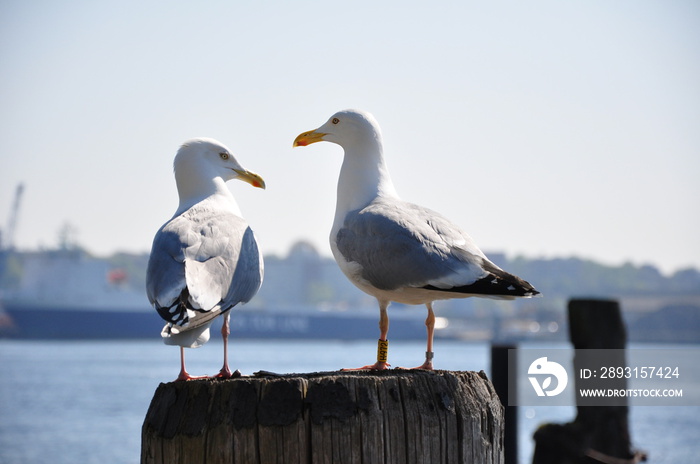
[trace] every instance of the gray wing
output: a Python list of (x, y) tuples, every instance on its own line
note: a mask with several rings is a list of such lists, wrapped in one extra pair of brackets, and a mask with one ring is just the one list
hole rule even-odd
[[(147, 292), (150, 301), (165, 320), (180, 325), (187, 324), (194, 316), (205, 321), (229, 309), (239, 302), (247, 302), (255, 295), (262, 282), (262, 261), (254, 235), (245, 220), (227, 211), (214, 211), (201, 207), (194, 207), (165, 224), (158, 232), (154, 240), (147, 273)], [(202, 318), (197, 315), (211, 313), (210, 317)]]
[(151, 304), (157, 308), (170, 306), (178, 300), (181, 294), (186, 287), (184, 261), (184, 246), (178, 234), (170, 226), (171, 221), (160, 228), (154, 238), (147, 268), (146, 285), (147, 295)]
[(262, 283), (264, 270), (262, 257), (258, 246), (257, 241), (251, 228), (246, 226), (241, 239), (241, 245), (235, 270), (233, 276), (233, 280), (228, 292), (223, 301), (225, 305), (234, 305), (239, 303), (246, 303), (252, 299), (258, 291)]
[[(510, 295), (516, 296), (519, 291), (526, 293), (525, 287), (535, 290), (530, 285), (515, 276), (505, 272), (489, 261), (468, 235), (441, 215), (426, 208), (399, 200), (379, 200), (358, 211), (348, 213), (343, 227), (336, 236), (337, 247), (346, 260), (358, 263), (362, 268), (362, 276), (378, 289), (391, 290), (403, 287), (411, 287), (471, 294)], [(518, 289), (513, 283), (524, 289)]]

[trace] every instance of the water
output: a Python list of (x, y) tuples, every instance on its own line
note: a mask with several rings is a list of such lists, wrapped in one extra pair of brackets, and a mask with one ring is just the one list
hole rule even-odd
[[(0, 464), (31, 464), (45, 462), (72, 464), (137, 463), (139, 459), (141, 426), (153, 394), (159, 383), (174, 380), (179, 370), (179, 350), (156, 341), (90, 342), (45, 342), (0, 340)], [(246, 374), (261, 370), (283, 373), (334, 370), (344, 367), (355, 367), (373, 362), (377, 345), (371, 341), (235, 341), (231, 344), (231, 365)], [(630, 410), (634, 446), (649, 451), (651, 463), (694, 462), (700, 450), (700, 407), (637, 407)], [(489, 345), (441, 341), (436, 344), (436, 368), (454, 370), (489, 370)], [(543, 422), (567, 422), (575, 416), (574, 407), (551, 407), (547, 408), (521, 408), (519, 428), (520, 463), (530, 463), (533, 449), (532, 432)], [(221, 343), (212, 342), (200, 350), (187, 350), (187, 368), (193, 375), (217, 373), (221, 365)], [(410, 366), (422, 363), (424, 343), (395, 341), (391, 343), (390, 360), (396, 366)]]

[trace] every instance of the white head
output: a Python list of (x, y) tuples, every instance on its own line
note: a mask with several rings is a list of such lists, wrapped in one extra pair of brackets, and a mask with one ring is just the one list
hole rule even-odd
[(382, 137), (379, 125), (373, 116), (369, 113), (357, 110), (344, 110), (336, 113), (317, 129), (300, 134), (295, 140), (293, 146), (305, 146), (322, 141), (328, 141), (340, 145), (344, 151), (344, 159), (339, 178), (336, 211), (336, 217), (334, 228), (343, 224), (345, 212), (363, 207), (379, 196), (398, 198), (383, 157)]
[(224, 185), (226, 181), (237, 179), (241, 180), (259, 188), (265, 188), (265, 183), (261, 176), (242, 167), (228, 148), (216, 140), (209, 138), (195, 138), (184, 142), (176, 154), (174, 162), (174, 170), (180, 201), (180, 210), (216, 193), (230, 194)]
[(225, 181), (240, 179), (256, 187), (265, 189), (265, 183), (259, 175), (245, 169), (241, 166), (228, 148), (216, 140), (209, 138), (195, 138), (184, 142), (178, 151), (174, 161), (175, 176), (190, 177), (194, 182), (205, 178), (209, 180), (218, 177)]
[(331, 116), (325, 124), (314, 130), (300, 134), (295, 140), (293, 146), (305, 146), (322, 141), (327, 141), (335, 143), (346, 149), (351, 146), (365, 146), (368, 144), (376, 146), (381, 152), (381, 131), (379, 125), (373, 116), (369, 113), (358, 110), (346, 110), (338, 112)]

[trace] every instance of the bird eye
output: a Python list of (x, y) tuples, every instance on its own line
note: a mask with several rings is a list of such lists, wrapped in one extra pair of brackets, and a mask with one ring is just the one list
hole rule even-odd
[(332, 124), (334, 124), (334, 125), (339, 123), (339, 119), (337, 118), (333, 118), (332, 120)]
[(221, 159), (226, 160), (230, 159), (229, 158), (229, 154), (225, 152), (224, 152), (220, 153), (220, 155)]

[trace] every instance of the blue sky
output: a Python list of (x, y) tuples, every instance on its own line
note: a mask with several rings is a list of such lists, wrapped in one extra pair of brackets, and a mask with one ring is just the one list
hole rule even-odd
[(371, 111), (382, 125), (389, 168), (401, 197), (439, 211), (468, 231), (482, 249), (532, 257), (577, 256), (610, 263), (654, 263), (667, 272), (700, 263), (700, 5), (696, 1), (452, 2), (330, 2), (26, 1), (1, 0), (0, 11), (0, 227), (5, 227), (16, 184), (23, 182), (26, 188), (16, 233), (16, 245), (24, 249), (56, 246), (58, 230), (67, 222), (75, 229), (78, 242), (100, 256), (116, 251), (148, 251), (155, 230), (174, 213), (177, 201), (171, 162), (180, 142), (195, 136), (212, 136), (228, 146), (244, 166), (263, 175), (269, 188), (264, 192), (237, 181), (229, 185), (267, 253), (284, 254), (297, 239), (310, 239), (323, 254), (330, 254), (327, 237), (332, 223), (341, 150), (331, 143), (291, 149), (296, 134), (319, 126), (335, 111), (351, 107)]

